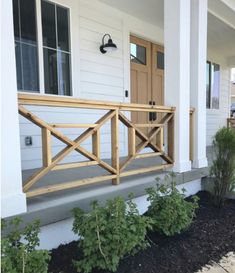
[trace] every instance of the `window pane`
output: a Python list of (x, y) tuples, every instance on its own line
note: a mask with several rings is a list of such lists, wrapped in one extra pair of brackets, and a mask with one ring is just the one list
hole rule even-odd
[(39, 89), (38, 69), (38, 64), (37, 47), (32, 45), (21, 44), (22, 52), (22, 57), (23, 77), (23, 89), (26, 91), (38, 91)]
[(210, 106), (210, 64), (211, 63), (207, 62), (206, 67), (206, 106), (209, 110)]
[(16, 64), (17, 82), (17, 86), (18, 90), (34, 92), (38, 92), (39, 90), (38, 52), (37, 49), (36, 12), (35, 0), (13, 0), (13, 9), (14, 25), (15, 47)]
[(45, 89), (45, 93), (50, 94), (58, 94), (58, 87), (57, 68), (57, 57), (56, 50), (52, 50), (44, 48), (43, 50), (44, 54), (44, 75)]
[(61, 50), (68, 51), (69, 51), (69, 38), (68, 19), (68, 10), (64, 8), (57, 6), (57, 25), (58, 39), (58, 43), (57, 48)]
[(43, 45), (49, 47), (57, 49), (56, 48), (56, 33), (55, 14), (55, 5), (53, 4), (51, 4), (45, 1), (42, 1), (41, 7), (42, 17), (42, 23), (43, 41)]
[(14, 31), (15, 39), (19, 40), (20, 38), (19, 22), (19, 11), (18, 0), (13, 0), (13, 10), (14, 26)]
[(18, 90), (22, 90), (23, 88), (22, 75), (22, 71), (21, 54), (21, 46), (19, 42), (15, 42), (15, 49), (16, 61), (16, 65), (17, 81), (17, 88)]
[(159, 51), (157, 51), (157, 69), (161, 69), (164, 70), (164, 53)]
[(131, 43), (131, 49), (130, 47), (131, 54), (130, 59), (131, 57), (131, 62), (133, 62), (139, 64), (146, 65), (146, 48), (142, 46), (135, 44)]
[(70, 56), (68, 53), (64, 53), (60, 51), (58, 51), (57, 54), (58, 73), (59, 85), (59, 95), (71, 95), (70, 73)]
[(24, 42), (32, 44), (36, 44), (37, 40), (36, 29), (36, 16), (35, 1), (29, 0), (20, 0), (20, 17), (21, 37), (21, 41)]
[(211, 78), (212, 76), (211, 83), (211, 90), (212, 104), (212, 108), (215, 109), (219, 109), (219, 104), (220, 86), (220, 66), (217, 64), (212, 64), (211, 69), (212, 69)]

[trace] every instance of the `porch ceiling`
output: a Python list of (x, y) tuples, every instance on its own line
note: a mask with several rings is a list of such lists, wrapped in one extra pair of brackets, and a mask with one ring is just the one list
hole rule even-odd
[[(232, 5), (227, 5), (230, 3), (235, 3), (235, 0), (208, 0), (208, 48), (227, 60), (231, 60), (235, 62), (235, 10), (233, 10)], [(156, 25), (162, 28), (164, 27), (164, 0), (117, 0), (99, 0), (102, 2), (143, 20), (154, 25)]]
[(213, 15), (209, 13), (208, 16), (208, 48), (221, 55), (226, 58), (227, 58), (228, 62), (230, 58), (234, 58), (235, 56), (235, 29), (234, 29)]
[(114, 7), (120, 10), (138, 18), (145, 21), (163, 28), (164, 20), (164, 0), (144, 0), (146, 1), (140, 0), (99, 0), (102, 2), (109, 5)]

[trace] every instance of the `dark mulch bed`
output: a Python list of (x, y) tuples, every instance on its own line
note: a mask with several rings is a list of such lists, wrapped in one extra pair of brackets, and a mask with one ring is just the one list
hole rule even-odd
[[(133, 256), (126, 258), (121, 262), (117, 272), (122, 273), (192, 273), (198, 270), (203, 266), (212, 261), (219, 261), (221, 257), (230, 251), (235, 251), (235, 200), (228, 200), (223, 208), (219, 209), (212, 205), (210, 193), (205, 192), (199, 192), (198, 195), (200, 198), (200, 207), (197, 211), (197, 216), (189, 230), (180, 235), (172, 237), (167, 237), (154, 233), (149, 233), (148, 236), (151, 241), (151, 247)], [(80, 252), (77, 247), (77, 241), (66, 245), (62, 245), (52, 251), (52, 259), (49, 266), (49, 272), (58, 273), (75, 273), (76, 271), (72, 265), (72, 259), (78, 259)], [(94, 271), (94, 273), (99, 273), (102, 271)]]

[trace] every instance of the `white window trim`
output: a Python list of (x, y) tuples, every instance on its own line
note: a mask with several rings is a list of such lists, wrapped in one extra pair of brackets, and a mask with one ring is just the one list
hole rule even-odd
[[(70, 62), (71, 84), (71, 96), (66, 95), (62, 95), (50, 94), (45, 93), (44, 78), (44, 69), (43, 46), (42, 26), (41, 7), (41, 0), (35, 0), (36, 15), (37, 25), (36, 23), (37, 29), (36, 28), (37, 36), (38, 61), (39, 85), (39, 92), (27, 91), (22, 90), (18, 90), (18, 93), (27, 94), (31, 94), (47, 96), (58, 97), (73, 97), (78, 98), (80, 93), (80, 73), (74, 68), (79, 68), (79, 54), (75, 54), (75, 47), (79, 51), (79, 46), (78, 39), (73, 41), (73, 22), (77, 23), (77, 29), (79, 29), (78, 5), (73, 4), (74, 0), (52, 0), (54, 1), (46, 0), (50, 3), (56, 4), (68, 9), (69, 13), (69, 26), (70, 34), (69, 32), (70, 46)], [(79, 37), (78, 33), (75, 33), (74, 38), (76, 35)], [(78, 77), (74, 77), (75, 74)], [(74, 16), (77, 15), (77, 18)]]
[[(221, 64), (211, 60), (208, 60), (206, 61), (210, 63), (210, 67), (211, 67), (213, 63), (219, 65), (220, 67), (220, 73), (219, 78), (220, 76), (219, 80), (220, 84), (219, 82), (219, 108), (211, 108), (212, 106), (212, 93), (210, 89), (210, 109), (209, 107), (208, 109), (206, 105), (206, 109), (209, 113), (216, 114), (218, 114), (219, 110), (220, 112), (221, 106)], [(210, 84), (210, 88), (211, 88), (211, 82)]]

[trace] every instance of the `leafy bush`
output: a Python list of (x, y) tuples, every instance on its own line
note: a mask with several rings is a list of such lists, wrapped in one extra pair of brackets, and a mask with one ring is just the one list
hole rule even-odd
[(231, 191), (235, 188), (235, 130), (228, 128), (223, 128), (218, 131), (214, 137), (213, 141), (213, 145), (214, 159), (210, 170), (210, 174), (214, 181), (214, 198), (216, 206), (220, 206), (223, 204), (226, 194)]
[[(147, 214), (152, 218), (153, 222), (153, 229), (168, 236), (171, 236), (175, 234), (180, 233), (188, 228), (192, 222), (195, 215), (195, 210), (198, 206), (198, 197), (194, 196), (192, 199), (192, 202), (186, 201), (184, 193), (180, 193), (177, 189), (174, 180), (174, 176), (173, 172), (169, 178), (168, 174), (165, 178), (165, 181), (172, 179), (170, 188), (164, 185), (157, 184), (156, 187), (148, 188), (146, 191), (148, 195), (147, 199), (150, 203)], [(185, 190), (182, 191), (185, 192)]]
[(112, 271), (116, 271), (120, 260), (125, 256), (136, 253), (138, 250), (146, 248), (149, 245), (145, 239), (147, 228), (151, 228), (151, 221), (148, 217), (140, 216), (136, 204), (130, 199), (126, 204), (123, 198), (119, 197), (107, 201), (104, 207), (100, 206), (97, 201), (92, 202), (92, 212), (86, 213), (78, 208), (74, 209), (74, 216), (73, 231), (81, 237), (79, 243), (79, 245), (83, 252), (83, 258), (78, 261), (73, 261), (78, 271), (86, 272), (90, 272), (93, 268), (104, 269)]
[[(1, 245), (2, 252), (1, 253), (1, 267), (2, 273), (47, 273), (48, 265), (50, 258), (49, 252), (45, 250), (38, 250), (34, 249), (39, 245), (38, 232), (39, 234), (39, 221), (35, 221), (27, 226), (22, 230), (18, 229), (21, 221), (19, 218), (14, 218), (10, 223), (9, 227), (12, 231), (6, 236), (2, 238)], [(6, 224), (2, 219), (2, 228), (6, 228)]]

